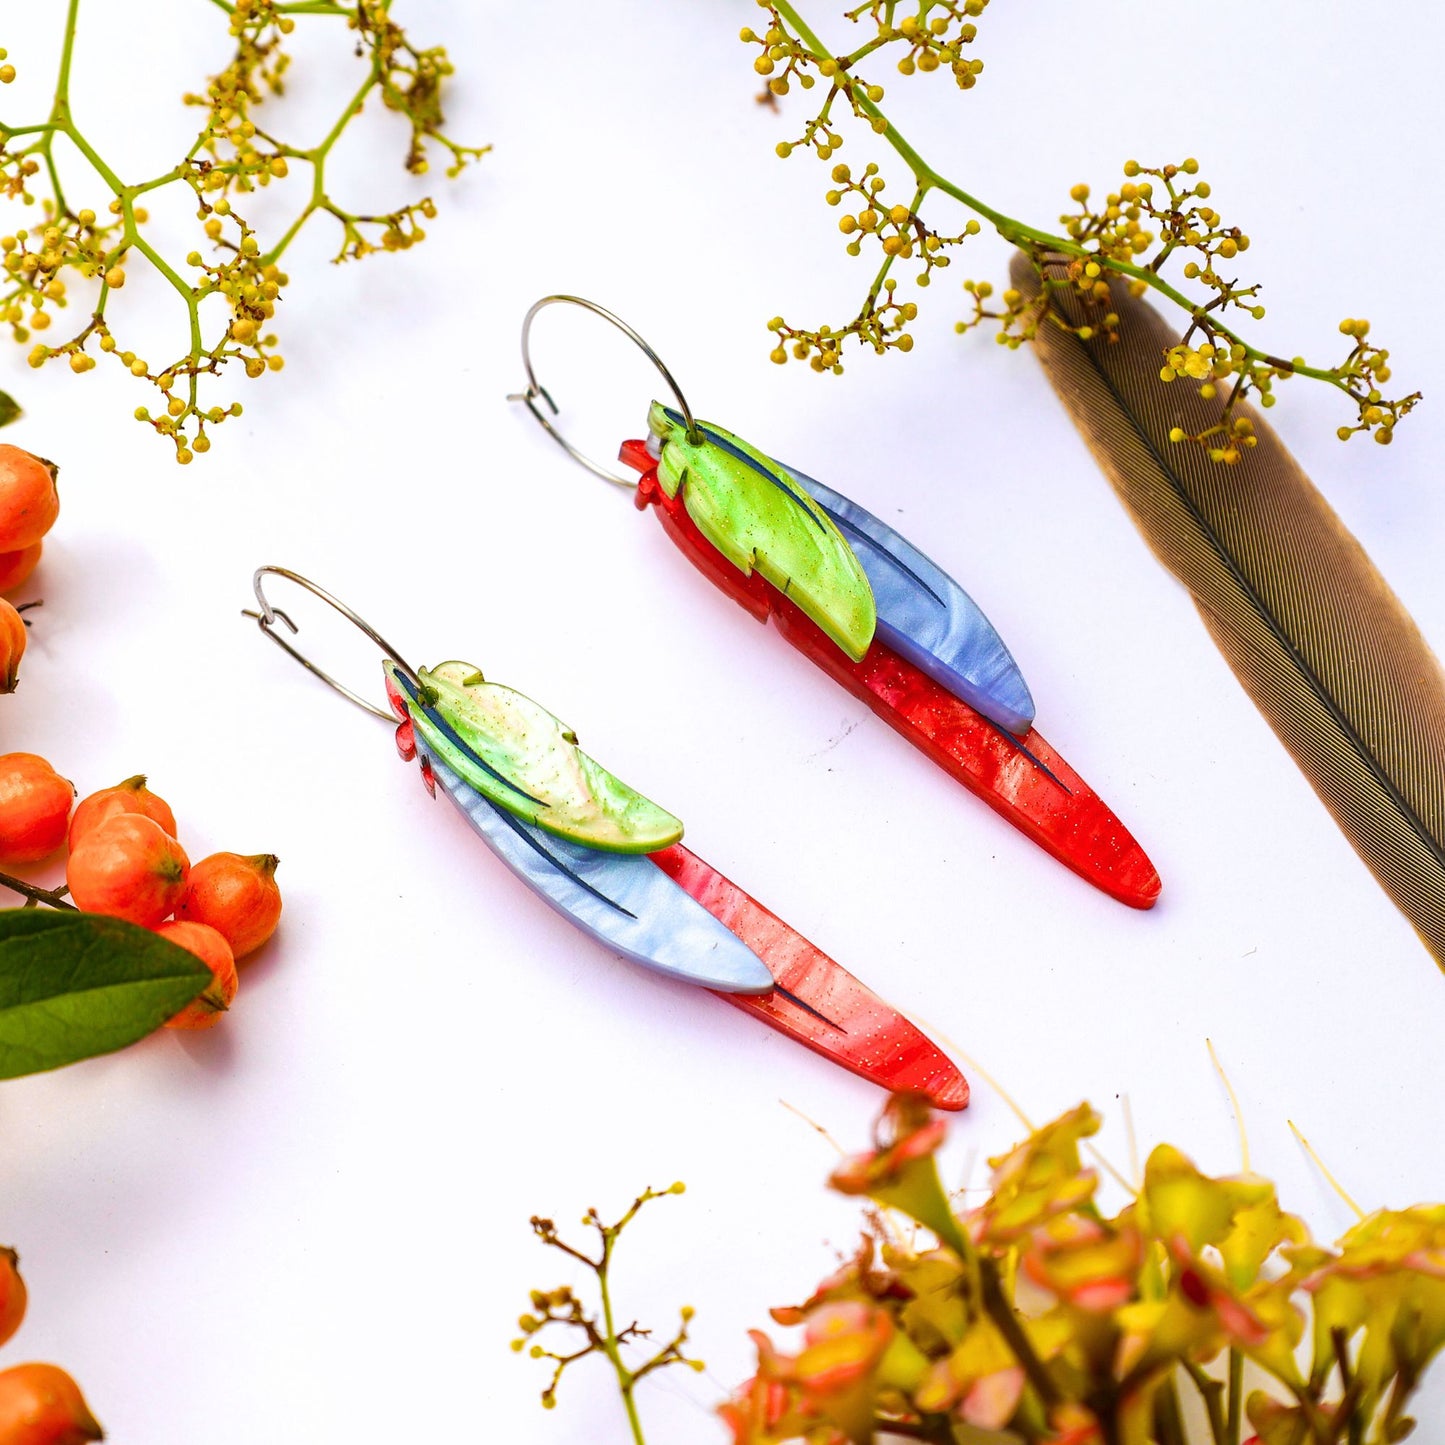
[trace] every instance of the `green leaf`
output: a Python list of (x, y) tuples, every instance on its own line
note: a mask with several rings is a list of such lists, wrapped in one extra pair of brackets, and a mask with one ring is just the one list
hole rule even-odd
[(19, 418), (22, 413), (20, 405), (7, 393), (0, 391), (0, 427), (4, 427)]
[(213, 979), (209, 969), (191, 953), (133, 924), (100, 915), (28, 909), (0, 909), (0, 1080), (45, 1071), (127, 1046), (154, 1031), (204, 990)]

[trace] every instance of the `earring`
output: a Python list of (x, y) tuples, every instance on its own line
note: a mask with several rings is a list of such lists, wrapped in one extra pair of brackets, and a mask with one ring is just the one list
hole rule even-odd
[[(576, 735), (551, 713), (519, 692), (486, 680), (472, 664), (453, 661), (418, 670), (352, 609), (314, 582), (288, 569), (264, 565), (252, 578), (258, 610), (247, 612), (264, 634), (324, 682), (365, 711), (395, 725), (395, 738), (403, 761), (416, 760), (431, 796), (440, 791), (499, 859), (531, 890), (585, 934), (646, 968), (706, 989), (852, 1072), (891, 1091), (921, 1091), (942, 1109), (962, 1109), (968, 1101), (968, 1084), (959, 1070), (924, 1034), (827, 955), (682, 844), (682, 822), (608, 771), (580, 748)], [(299, 630), (289, 614), (269, 601), (262, 583), (269, 574), (288, 580), (335, 609), (380, 649), (387, 710), (339, 682), (286, 638)]]
[[(903, 537), (861, 506), (718, 426), (696, 420), (674, 377), (651, 346), (626, 321), (580, 296), (554, 295), (533, 304), (521, 329), (527, 390), (514, 395), (573, 459), (609, 483), (633, 489), (637, 508), (655, 507), (665, 531), (701, 572), (760, 621), (771, 620), (787, 640), (947, 772), (1058, 860), (1111, 896), (1135, 908), (1151, 908), (1162, 887), (1155, 867), (1121, 821), (1033, 727), (1034, 701), (1013, 656), (979, 607), (957, 583)], [(557, 302), (579, 306), (619, 328), (650, 358), (671, 391), (677, 407), (654, 402), (648, 412), (649, 436), (623, 442), (619, 458), (641, 476), (635, 481), (597, 464), (565, 438), (555, 423), (557, 404), (537, 379), (530, 352), (531, 327), (540, 310)]]

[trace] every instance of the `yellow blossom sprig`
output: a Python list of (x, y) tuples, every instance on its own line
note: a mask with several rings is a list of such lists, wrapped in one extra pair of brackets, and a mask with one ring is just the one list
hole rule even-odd
[[(588, 1210), (581, 1223), (597, 1232), (600, 1248), (595, 1257), (563, 1240), (553, 1220), (534, 1216), (529, 1223), (540, 1242), (583, 1264), (596, 1278), (601, 1314), (595, 1316), (569, 1286), (531, 1293), (531, 1310), (518, 1318), (521, 1336), (511, 1342), (515, 1352), (527, 1351), (531, 1358), (551, 1361), (554, 1370), (540, 1397), (544, 1408), (555, 1408), (558, 1384), (567, 1368), (590, 1355), (605, 1356), (614, 1371), (635, 1445), (646, 1445), (635, 1397), (636, 1385), (646, 1377), (669, 1366), (684, 1365), (700, 1373), (706, 1365), (684, 1353), (693, 1309), (683, 1306), (675, 1335), (634, 1368), (624, 1361), (622, 1347), (651, 1336), (635, 1322), (619, 1330), (615, 1323), (610, 1274), (614, 1251), (621, 1234), (649, 1201), (686, 1192), (680, 1181), (663, 1190), (645, 1189), (616, 1223), (606, 1225), (595, 1208)], [(559, 1328), (580, 1341), (576, 1349), (560, 1353), (541, 1344), (539, 1335)]]
[(846, 163), (836, 165), (831, 173), (834, 186), (825, 193), (829, 205), (849, 203), (839, 220), (839, 231), (848, 238), (845, 248), (850, 255), (859, 256), (865, 245), (878, 248), (883, 264), (857, 316), (845, 326), (808, 331), (788, 326), (780, 316), (768, 324), (780, 339), (771, 356), (775, 362), (785, 363), (789, 346), (797, 359), (807, 359), (815, 370), (842, 373), (841, 348), (850, 336), (870, 346), (880, 355), (888, 349), (910, 350), (914, 339), (905, 327), (918, 315), (916, 303), (895, 301), (896, 281), (888, 274), (895, 260), (909, 262), (916, 257), (922, 265), (915, 282), (926, 288), (934, 272), (951, 264), (945, 248), (958, 245), (981, 230), (979, 222), (970, 218), (959, 235), (945, 235), (927, 226), (917, 211), (925, 193), (921, 189), (909, 204), (885, 205), (881, 194), (886, 184), (875, 163), (869, 162), (861, 178), (855, 179)]
[[(825, 99), (797, 136), (776, 146), (784, 159), (801, 146), (830, 161), (845, 141), (836, 113), (852, 117), (886, 140), (912, 173), (912, 203), (885, 209), (876, 203), (885, 181), (871, 162), (859, 183), (844, 164), (835, 165), (828, 203), (863, 202), (839, 221), (853, 256), (875, 237), (882, 247), (882, 262), (856, 318), (842, 326), (794, 327), (775, 317), (773, 360), (806, 359), (815, 370), (842, 372), (842, 348), (851, 339), (881, 352), (911, 349), (915, 305), (894, 302), (891, 270), (898, 261), (923, 260), (915, 279), (923, 287), (949, 258), (944, 252), (982, 230), (977, 218), (950, 236), (928, 226), (919, 212), (933, 191), (948, 195), (1031, 256), (1043, 280), (1037, 297), (1026, 302), (1013, 288), (1003, 293), (1001, 310), (986, 304), (993, 291), (987, 282), (965, 282), (974, 307), (957, 331), (997, 320), (999, 341), (1013, 348), (1032, 338), (1046, 321), (1067, 326), (1048, 298), (1061, 285), (1077, 288), (1091, 304), (1091, 314), (1073, 330), (1083, 339), (1113, 336), (1118, 317), (1110, 307), (1111, 286), (1123, 283), (1136, 297), (1152, 290), (1184, 310), (1190, 322), (1179, 348), (1161, 360), (1161, 382), (1184, 375), (1231, 387), (1220, 423), (1195, 436), (1176, 429), (1175, 441), (1199, 444), (1218, 462), (1234, 462), (1253, 442), (1252, 428), (1234, 409), (1250, 393), (1272, 407), (1275, 383), (1299, 375), (1331, 384), (1354, 402), (1356, 421), (1337, 429), (1342, 440), (1363, 431), (1388, 444), (1395, 426), (1421, 399), (1418, 392), (1389, 399), (1383, 389), (1391, 379), (1388, 350), (1367, 343), (1368, 321), (1348, 317), (1339, 328), (1354, 344), (1344, 360), (1332, 367), (1313, 366), (1302, 357), (1282, 358), (1252, 344), (1223, 318), (1227, 312), (1262, 320), (1259, 286), (1226, 274), (1249, 245), (1249, 235), (1225, 221), (1209, 202), (1211, 188), (1193, 158), (1157, 167), (1126, 162), (1126, 182), (1095, 207), (1084, 184), (1070, 192), (1079, 209), (1061, 216), (1062, 234), (1032, 227), (999, 212), (934, 170), (879, 109), (885, 90), (859, 70), (891, 48), (903, 76), (948, 69), (963, 90), (976, 84), (984, 63), (967, 55), (988, 0), (875, 0), (845, 11), (845, 19), (872, 26), (868, 39), (848, 53), (825, 48), (790, 0), (756, 0), (769, 18), (763, 31), (744, 26), (740, 39), (760, 49), (753, 66), (777, 97), (826, 83)], [(1200, 291), (1192, 297), (1161, 274), (1170, 259), (1181, 260), (1181, 280)]]
[[(177, 461), (185, 464), (212, 445), (207, 430), (242, 412), (240, 402), (202, 404), (200, 383), (235, 362), (253, 380), (285, 365), (273, 326), (278, 302), (290, 279), (279, 263), (296, 236), (317, 212), (332, 216), (342, 231), (336, 261), (407, 248), (426, 238), (423, 223), (437, 214), (430, 197), (384, 214), (359, 214), (346, 209), (327, 189), (327, 163), (336, 142), (373, 94), (410, 124), (405, 167), (416, 175), (428, 170), (428, 148), (442, 147), (450, 178), (488, 149), (460, 146), (442, 131), (441, 86), (453, 70), (442, 47), (416, 48), (391, 17), (391, 0), (209, 0), (226, 15), (234, 50), (230, 63), (184, 102), (204, 111), (202, 126), (177, 164), (159, 175), (131, 184), (121, 179), (78, 125), (71, 105), (70, 78), (80, 0), (68, 0), (56, 86), (50, 112), (43, 121), (17, 125), (0, 122), (0, 193), (26, 205), (40, 204), (42, 222), (0, 237), (0, 321), (29, 352), (32, 367), (63, 357), (77, 375), (95, 368), (98, 355), (109, 356), (162, 393), (162, 407), (136, 407), (135, 417), (172, 441)], [(326, 135), (310, 148), (287, 144), (256, 121), (265, 98), (282, 92), (291, 59), (284, 46), (301, 17), (344, 22), (356, 54), (367, 61), (363, 78)], [(156, 366), (119, 343), (111, 328), (114, 298), (135, 266), (150, 266), (180, 294), (187, 321), (187, 345), (175, 360)], [(195, 249), (181, 262), (166, 257), (149, 240), (143, 196), (173, 184), (189, 188), (212, 260)], [(299, 212), (274, 240), (266, 243), (235, 206), (253, 192), (288, 176), (296, 165), (310, 168), (311, 184)], [(70, 140), (108, 196), (102, 211), (71, 207), (53, 158), (56, 138)], [(70, 287), (86, 281), (87, 321), (62, 342), (40, 339), (71, 301)], [(215, 297), (225, 302), (215, 323), (203, 324), (203, 305)], [(14, 80), (14, 66), (0, 64), (0, 84)]]

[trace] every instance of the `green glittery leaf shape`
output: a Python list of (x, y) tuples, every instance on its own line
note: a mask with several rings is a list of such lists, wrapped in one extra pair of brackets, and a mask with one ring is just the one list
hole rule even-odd
[[(431, 751), (466, 782), (507, 812), (556, 836), (603, 851), (633, 854), (652, 853), (679, 841), (684, 830), (680, 820), (628, 786), (578, 747), (576, 735), (549, 711), (516, 690), (487, 681), (471, 663), (452, 661), (419, 671), (425, 706), (408, 704), (414, 727)], [(403, 698), (408, 694), (391, 663), (385, 664)]]
[(0, 390), (0, 427), (4, 427), (18, 419), (22, 413), (20, 405), (6, 392)]
[(681, 494), (688, 514), (708, 541), (746, 576), (756, 569), (768, 582), (789, 597), (854, 661), (861, 660), (873, 639), (877, 621), (875, 601), (869, 581), (853, 549), (816, 502), (766, 456), (730, 432), (706, 422), (698, 422), (699, 440), (689, 440), (683, 418), (656, 401), (649, 411), (649, 426), (661, 443), (657, 478), (669, 497)]

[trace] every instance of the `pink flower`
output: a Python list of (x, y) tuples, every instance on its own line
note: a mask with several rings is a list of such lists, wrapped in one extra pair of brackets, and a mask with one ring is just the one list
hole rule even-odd
[(1136, 1296), (1137, 1278), (1143, 1259), (1143, 1243), (1135, 1229), (1112, 1227), (1083, 1215), (1063, 1215), (1032, 1233), (1021, 1262), (1029, 1278), (1065, 1303), (1093, 1313), (1109, 1313)]
[(946, 1137), (947, 1125), (942, 1119), (935, 1119), (926, 1096), (915, 1092), (891, 1096), (875, 1128), (874, 1151), (847, 1159), (831, 1176), (830, 1183), (839, 1192), (850, 1195), (873, 1194), (880, 1188), (901, 1182), (910, 1164), (930, 1157)]
[[(862, 1302), (838, 1301), (821, 1306), (806, 1317), (803, 1348), (796, 1357), (782, 1354), (765, 1334), (754, 1331), (750, 1335), (758, 1351), (758, 1376), (724, 1408), (724, 1418), (734, 1430), (735, 1445), (757, 1445), (807, 1432), (810, 1440), (866, 1442), (872, 1439), (878, 1366), (895, 1333), (888, 1314)], [(819, 1426), (831, 1427), (836, 1434), (816, 1436), (810, 1432)]]
[(833, 1174), (829, 1183), (842, 1194), (867, 1196), (886, 1207), (899, 1209), (927, 1228), (958, 1255), (967, 1255), (969, 1249), (942, 1186), (933, 1156), (947, 1134), (945, 1122), (934, 1118), (927, 1097), (916, 1092), (892, 1095), (876, 1127), (874, 1151), (848, 1159)]

